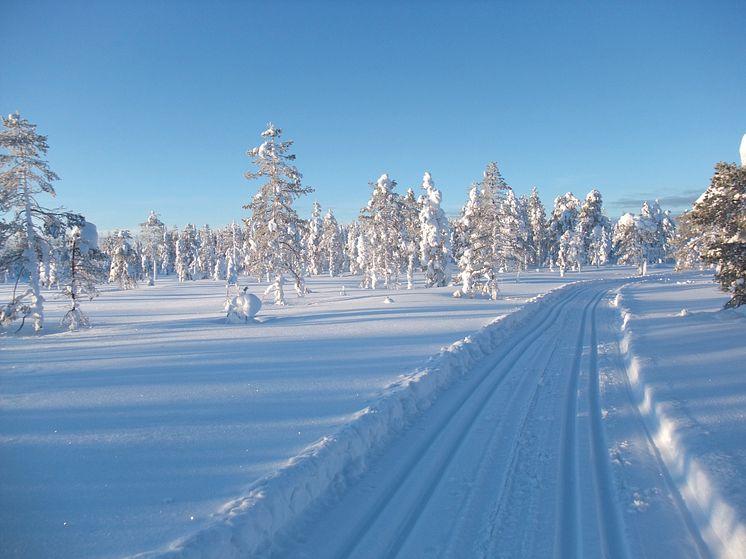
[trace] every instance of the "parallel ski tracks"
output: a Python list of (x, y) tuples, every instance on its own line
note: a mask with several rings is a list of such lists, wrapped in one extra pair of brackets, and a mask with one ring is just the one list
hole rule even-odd
[[(354, 511), (332, 542), (323, 542), (324, 558), (418, 556), (416, 535), (426, 513), (435, 495), (440, 504), (444, 503), (442, 484), (450, 483), (449, 468), (458, 471), (465, 463), (475, 479), (457, 496), (456, 512), (449, 512), (451, 522), (443, 524), (436, 552), (440, 557), (517, 555), (552, 549), (559, 558), (583, 556), (583, 522), (580, 499), (578, 421), (583, 363), (587, 362), (590, 461), (597, 512), (595, 520), (602, 556), (616, 559), (626, 557), (622, 524), (615, 499), (602, 425), (598, 371), (596, 308), (608, 289), (602, 285), (592, 284), (576, 287), (549, 310), (536, 317), (520, 331), (527, 334), (514, 345), (488, 357), (445, 398), (434, 405), (441, 408), (408, 429), (402, 454), (390, 460), (370, 482), (368, 498), (347, 508)], [(574, 340), (569, 375), (557, 370), (556, 362), (566, 361), (565, 347), (569, 340)], [(528, 489), (520, 484), (527, 479), (526, 460), (539, 472), (538, 486)], [(537, 548), (531, 538), (542, 521), (553, 525)], [(539, 413), (541, 405), (549, 405), (559, 413), (559, 425)], [(469, 456), (477, 461), (469, 465), (460, 451), (465, 444), (471, 444)], [(490, 419), (496, 413), (496, 421), (488, 434), (478, 433)], [(505, 535), (517, 521), (523, 534)], [(545, 498), (555, 503), (554, 512), (545, 510)], [(542, 507), (542, 518), (538, 520), (535, 508)], [(581, 312), (577, 334), (567, 329), (576, 327)], [(483, 446), (475, 448), (472, 436)], [(544, 458), (530, 454), (547, 453)], [(584, 355), (588, 337), (589, 352)]]
[[(366, 512), (346, 532), (344, 538), (337, 539), (335, 551), (326, 555), (338, 559), (367, 554), (360, 548), (368, 535), (375, 530), (376, 523), (382, 516), (394, 498), (414, 477), (418, 478), (416, 483), (421, 489), (413, 502), (407, 502), (408, 511), (386, 548), (378, 555), (382, 557), (394, 557), (404, 544), (411, 530), (450, 463), (458, 455), (458, 450), (492, 396), (496, 393), (517, 361), (542, 335), (555, 325), (558, 317), (585, 289), (581, 288), (575, 290), (548, 312), (534, 320), (536, 324), (529, 335), (510, 348), (487, 357), (465, 382), (469, 386), (448, 411), (439, 415), (440, 422), (427, 426), (425, 437), (397, 465), (397, 471), (384, 487), (378, 487), (376, 499), (366, 505)], [(430, 450), (446, 433), (451, 447), (439, 455), (444, 458), (434, 462)]]

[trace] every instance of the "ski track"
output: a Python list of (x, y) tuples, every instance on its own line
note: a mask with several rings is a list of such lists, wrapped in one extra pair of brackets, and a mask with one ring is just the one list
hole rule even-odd
[(602, 412), (598, 360), (598, 339), (597, 314), (598, 304), (606, 293), (602, 293), (595, 301), (591, 315), (591, 321), (588, 392), (590, 423), (591, 463), (595, 466), (594, 477), (596, 491), (599, 528), (604, 556), (610, 558), (622, 558), (627, 557), (628, 553), (617, 503), (613, 494), (614, 483), (608, 458), (608, 448), (602, 422)]
[[(588, 335), (592, 346), (597, 340), (594, 313), (607, 288), (589, 285), (576, 288), (547, 312), (535, 317), (512, 346), (485, 358), (479, 366), (393, 442), (360, 481), (339, 497), (309, 513), (309, 518), (287, 530), (308, 534), (292, 543), (274, 547), (269, 556), (371, 557), (468, 556), (480, 557), (532, 555), (554, 549), (562, 557), (578, 556), (583, 551), (578, 472), (577, 417), (581, 368)], [(591, 404), (594, 438), (594, 489), (599, 510), (607, 509), (596, 524), (596, 514), (591, 520), (604, 547), (591, 550), (608, 557), (625, 557), (621, 525), (613, 492), (602, 431), (595, 352), (589, 356), (591, 395), (595, 384), (596, 399)], [(521, 531), (506, 535), (505, 528), (519, 520)], [(343, 521), (345, 529), (336, 529), (334, 538), (324, 536)], [(561, 421), (555, 422), (547, 407), (554, 406)], [(546, 538), (537, 537), (548, 521), (550, 525)], [(546, 493), (555, 503), (554, 507), (545, 506)], [(572, 360), (564, 368), (556, 365), (562, 360)], [(321, 528), (308, 528), (321, 521)]]
[[(402, 557), (602, 557), (618, 559), (633, 557), (615, 479), (611, 466), (604, 425), (599, 366), (599, 307), (615, 284), (606, 282), (580, 285), (515, 333), (514, 344), (505, 344), (454, 385), (379, 452), (361, 477), (329, 493), (283, 530), (263, 552), (262, 557)], [(698, 549), (701, 540), (674, 486), (669, 485), (670, 499), (681, 507), (681, 521), (670, 529), (679, 531)], [(661, 479), (669, 475), (661, 461), (657, 461)], [(637, 432), (645, 438), (644, 426), (638, 416)], [(603, 336), (611, 336), (609, 324), (604, 324)]]
[[(578, 295), (574, 293), (559, 306), (543, 317), (533, 334), (503, 354), (499, 355), (480, 367), (482, 374), (473, 380), (468, 392), (461, 397), (455, 409), (442, 415), (442, 422), (431, 432), (431, 436), (411, 454), (412, 460), (401, 464), (400, 474), (382, 494), (379, 500), (370, 507), (370, 511), (361, 522), (358, 528), (348, 533), (341, 548), (332, 555), (339, 558), (365, 555), (370, 556), (393, 557), (403, 545), (431, 495), (441, 480), (446, 469), (458, 452), (466, 437), (492, 396), (502, 384), (511, 368), (518, 360), (523, 352), (549, 328), (564, 307)], [(382, 553), (371, 554), (370, 539), (380, 540), (375, 532), (376, 522), (384, 516), (397, 492), (412, 492), (412, 483), (421, 487), (413, 502), (408, 503), (406, 516)], [(438, 454), (439, 460), (434, 462), (429, 452), (435, 443), (447, 437), (450, 442), (450, 448)], [(504, 373), (497, 375), (488, 374), (503, 364), (504, 360), (508, 362)], [(423, 488), (421, 465), (425, 465), (428, 481)]]

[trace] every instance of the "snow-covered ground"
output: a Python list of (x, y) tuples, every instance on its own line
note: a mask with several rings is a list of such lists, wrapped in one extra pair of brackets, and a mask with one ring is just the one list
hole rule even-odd
[[(9, 558), (112, 558), (167, 548), (175, 540), (187, 538), (174, 548), (209, 551), (219, 558), (255, 545), (262, 554), (302, 549), (314, 532), (323, 538), (323, 526), (313, 531), (318, 516), (330, 516), (327, 506), (355, 493), (355, 477), (363, 464), (373, 472), (385, 463), (386, 451), (416, 432), (417, 418), (443, 418), (446, 406), (480, 378), (503, 384), (487, 365), (516, 346), (530, 356), (509, 358), (517, 364), (506, 373), (503, 388), (495, 387), (498, 401), (517, 387), (517, 395), (541, 393), (547, 404), (563, 405), (567, 391), (535, 390), (539, 369), (568, 380), (590, 374), (579, 368), (573, 377), (575, 355), (581, 363), (589, 362), (593, 313), (570, 302), (597, 301), (600, 404), (588, 396), (577, 401), (579, 439), (584, 432), (581, 416), (596, 408), (603, 418), (611, 459), (605, 474), (614, 483), (596, 485), (595, 497), (620, 508), (619, 520), (609, 519), (606, 533), (622, 552), (666, 550), (664, 536), (683, 524), (689, 536), (671, 537), (681, 549), (718, 552), (718, 542), (732, 551), (742, 544), (745, 386), (738, 374), (746, 357), (742, 341), (744, 317), (732, 311), (718, 312), (725, 299), (704, 273), (626, 285), (617, 299), (613, 291), (626, 282), (604, 282), (604, 288), (572, 287), (516, 311), (530, 298), (582, 278), (623, 277), (631, 274), (630, 268), (590, 270), (563, 278), (545, 271), (504, 278), (501, 300), (458, 300), (451, 297), (452, 288), (364, 292), (356, 287), (356, 278), (313, 278), (308, 297), (281, 308), (266, 304), (255, 324), (227, 325), (221, 314), (225, 288), (207, 280), (177, 285), (172, 278), (128, 292), (111, 290), (85, 306), (95, 328), (77, 333), (53, 331), (62, 303), (49, 301), (48, 329), (45, 334), (0, 337), (0, 556)], [(511, 407), (487, 415), (489, 422), (501, 425), (505, 446), (527, 424), (526, 433), (547, 438), (551, 432), (538, 427), (552, 421), (522, 412), (531, 409), (520, 396), (505, 402), (530, 422), (503, 421)], [(685, 470), (696, 464), (708, 481), (707, 502), (718, 506), (690, 513), (684, 505), (706, 505), (682, 490), (683, 500), (671, 489), (692, 481), (677, 471), (665, 448), (686, 457)], [(405, 519), (422, 540), (397, 537), (408, 557), (440, 551), (420, 516)], [(472, 495), (466, 473), (449, 477), (445, 495)], [(608, 350), (620, 335), (635, 382), (627, 386), (621, 357)], [(660, 443), (658, 427), (662, 417), (674, 427), (681, 426), (671, 444)], [(473, 333), (499, 316), (512, 315), (435, 356), (442, 347)], [(649, 483), (650, 472), (670, 472), (670, 487)], [(560, 540), (562, 545), (601, 549), (586, 538)], [(586, 334), (575, 333), (572, 344), (563, 344), (561, 335), (588, 323)], [(653, 410), (635, 396), (652, 386)], [(534, 456), (528, 451), (506, 453), (497, 442), (495, 456)], [(651, 441), (626, 436), (646, 425)], [(458, 467), (459, 460), (432, 463), (444, 472)], [(484, 531), (477, 531), (487, 547), (496, 545)], [(700, 390), (705, 374), (716, 390)], [(411, 449), (409, 461), (431, 456)], [(471, 499), (471, 507), (489, 506), (485, 499)], [(578, 459), (562, 458), (566, 473)], [(532, 367), (529, 358), (555, 364)], [(440, 487), (442, 476), (424, 479)], [(521, 503), (521, 492), (504, 494)], [(310, 507), (304, 507), (318, 493), (322, 497)], [(397, 435), (396, 427), (416, 422)], [(582, 499), (574, 507), (591, 510)], [(717, 344), (703, 342), (705, 331)]]

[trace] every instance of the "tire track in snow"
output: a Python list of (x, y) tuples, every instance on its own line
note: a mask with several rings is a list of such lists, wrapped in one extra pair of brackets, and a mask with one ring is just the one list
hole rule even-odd
[[(529, 347), (554, 324), (561, 311), (577, 298), (585, 289), (580, 288), (562, 301), (541, 319), (529, 336), (485, 366), (482, 375), (460, 399), (450, 412), (441, 414), (442, 420), (437, 424), (428, 428), (428, 436), (422, 445), (409, 455), (410, 459), (400, 465), (399, 472), (393, 481), (379, 493), (378, 497), (355, 528), (347, 532), (346, 537), (333, 555), (337, 558), (352, 557), (397, 494), (413, 475), (427, 475), (428, 481), (414, 502), (407, 503), (408, 509), (405, 520), (399, 526), (382, 556), (391, 557), (401, 548), (435, 488), (469, 432), (491, 397), (499, 388), (511, 369)], [(462, 412), (466, 414), (461, 425), (445, 458), (436, 464), (419, 467), (421, 463), (432, 459), (428, 452), (450, 424), (454, 426)], [(490, 374), (499, 367), (504, 370), (497, 376)]]

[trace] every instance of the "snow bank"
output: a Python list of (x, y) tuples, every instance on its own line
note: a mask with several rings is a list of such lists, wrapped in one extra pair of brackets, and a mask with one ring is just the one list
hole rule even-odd
[(381, 396), (369, 406), (356, 413), (353, 419), (334, 435), (324, 437), (290, 460), (285, 467), (259, 480), (250, 486), (246, 495), (225, 504), (215, 516), (213, 523), (196, 534), (174, 543), (168, 549), (136, 555), (136, 559), (227, 559), (250, 556), (258, 551), (285, 525), (300, 514), (329, 488), (343, 486), (364, 471), (372, 451), (381, 446), (419, 414), (431, 406), (438, 394), (447, 386), (470, 371), (484, 357), (498, 348), (500, 344), (511, 336), (512, 332), (584, 282), (579, 282), (530, 299), (526, 305), (514, 312), (500, 317), (471, 335), (443, 349), (427, 361), (423, 367), (401, 377), (385, 388)]
[[(717, 557), (736, 559), (746, 557), (746, 525), (740, 520), (737, 512), (729, 503), (717, 486), (715, 479), (692, 451), (684, 442), (682, 427), (676, 418), (675, 404), (658, 397), (654, 388), (647, 379), (653, 371), (650, 361), (643, 359), (642, 342), (635, 332), (635, 317), (626, 302), (624, 293), (627, 285), (618, 290), (613, 303), (619, 310), (621, 322), (621, 350), (625, 359), (629, 381), (638, 409), (675, 485), (685, 502), (693, 519), (707, 544)], [(682, 312), (678, 316), (688, 316), (689, 312)]]

